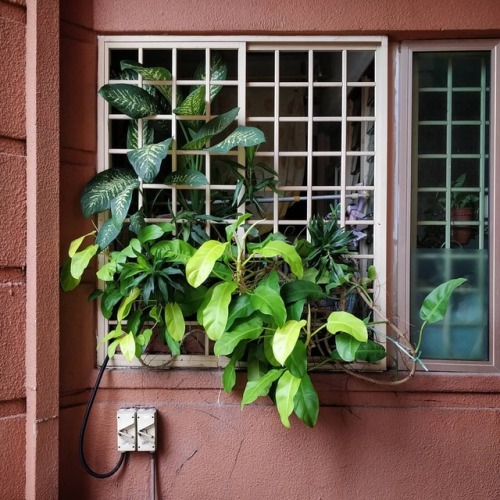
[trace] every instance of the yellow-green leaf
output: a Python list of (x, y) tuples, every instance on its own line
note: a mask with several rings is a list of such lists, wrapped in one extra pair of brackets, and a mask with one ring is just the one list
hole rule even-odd
[(335, 311), (330, 314), (327, 321), (327, 330), (334, 335), (339, 332), (342, 332), (350, 335), (360, 342), (366, 342), (368, 339), (367, 327), (363, 321), (352, 314), (344, 311)]
[(208, 277), (212, 271), (216, 262), (222, 255), (227, 247), (227, 243), (223, 243), (213, 240), (209, 240), (202, 244), (193, 256), (189, 260), (186, 265), (186, 277), (189, 284), (195, 288), (201, 285)]
[(294, 398), (301, 384), (301, 379), (294, 376), (287, 370), (280, 378), (278, 381), (275, 395), (277, 408), (283, 425), (288, 428), (290, 427), (289, 417), (294, 408)]
[(302, 320), (298, 321), (294, 320), (288, 320), (283, 327), (276, 329), (272, 343), (273, 353), (277, 361), (282, 365), (284, 365), (286, 360), (293, 350), (299, 337), (301, 328), (307, 324), (306, 320)]
[(181, 341), (184, 335), (185, 331), (185, 321), (180, 306), (176, 303), (167, 303), (165, 306), (165, 321), (167, 329), (173, 339), (177, 341)]

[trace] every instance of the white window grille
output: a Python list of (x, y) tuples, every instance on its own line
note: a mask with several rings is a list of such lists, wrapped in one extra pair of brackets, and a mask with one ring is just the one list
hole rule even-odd
[[(207, 120), (237, 106), (241, 109), (236, 122), (259, 127), (267, 138), (258, 152), (259, 160), (273, 168), (279, 175), (279, 194), (270, 191), (262, 194), (263, 217), (251, 206), (241, 207), (252, 212), (262, 232), (278, 230), (291, 239), (305, 231), (308, 220), (315, 214), (328, 215), (331, 206), (341, 205), (340, 224), (358, 231), (359, 241), (356, 257), (362, 270), (373, 264), (379, 275), (374, 293), (378, 307), (385, 312), (386, 252), (387, 150), (387, 42), (384, 37), (334, 38), (324, 37), (294, 38), (274, 37), (224, 38), (202, 37), (191, 38), (106, 36), (99, 39), (99, 85), (122, 82), (129, 76), (120, 71), (120, 60), (132, 60), (148, 66), (164, 66), (172, 72), (172, 81), (152, 82), (139, 77), (127, 82), (139, 85), (165, 85), (171, 88), (173, 110), (178, 92), (187, 92), (191, 85), (205, 85), (206, 114), (202, 116), (180, 117), (170, 111), (153, 117), (155, 139), (172, 136), (174, 140), (168, 163), (173, 172), (186, 157), (194, 158), (203, 156), (208, 185), (199, 188), (206, 215), (216, 215), (217, 202), (212, 203), (217, 193), (224, 192), (232, 199), (236, 179), (217, 170), (212, 153), (182, 150), (180, 146), (181, 130), (189, 119)], [(123, 141), (123, 124), (130, 119), (98, 98), (99, 128), (98, 164), (100, 170), (127, 163), (127, 148)], [(161, 350), (144, 355), (144, 363), (154, 366), (213, 367), (225, 363), (213, 355), (210, 340), (193, 324), (193, 332), (186, 337), (184, 353), (174, 358)], [(183, 201), (195, 203), (186, 193), (194, 188), (161, 184), (143, 184), (141, 188), (147, 203), (155, 202), (158, 208), (147, 220), (151, 222), (168, 220), (177, 213)], [(226, 80), (210, 79), (210, 62), (214, 54), (222, 54), (228, 67)], [(204, 80), (193, 79), (194, 70), (201, 62), (206, 68)], [(101, 317), (98, 326), (98, 340), (108, 331), (108, 321)], [(110, 362), (110, 366), (131, 366), (119, 353)], [(217, 98), (210, 104), (209, 94), (214, 85), (222, 88)], [(228, 152), (241, 161), (242, 151)], [(105, 345), (99, 351), (100, 362), (105, 357)], [(207, 232), (215, 231), (214, 225), (207, 223)], [(149, 125), (139, 120), (139, 131)], [(140, 132), (139, 141), (145, 136)]]

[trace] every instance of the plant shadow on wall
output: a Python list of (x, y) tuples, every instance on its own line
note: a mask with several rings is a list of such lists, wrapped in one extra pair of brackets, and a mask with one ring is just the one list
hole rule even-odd
[[(125, 83), (106, 85), (99, 90), (110, 105), (131, 118), (127, 131), (128, 164), (99, 172), (85, 187), (80, 201), (85, 217), (106, 213), (107, 219), (100, 228), (71, 242), (68, 259), (61, 272), (61, 286), (66, 291), (76, 288), (91, 260), (101, 253), (106, 261), (96, 273), (103, 286), (92, 293), (89, 299), (99, 298), (102, 314), (117, 326), (104, 337), (109, 358), (118, 350), (128, 359), (140, 358), (154, 338), (160, 338), (173, 356), (179, 355), (186, 332), (186, 320), (196, 320), (214, 343), (214, 354), (229, 358), (221, 380), (226, 392), (235, 388), (237, 369), (247, 373), (241, 406), (268, 395), (275, 404), (284, 427), (289, 427), (292, 413), (312, 428), (318, 420), (319, 400), (309, 373), (329, 365), (375, 383), (400, 384), (412, 377), (419, 362), (420, 342), (425, 325), (443, 320), (452, 291), (466, 280), (457, 279), (444, 283), (429, 294), (421, 308), (422, 325), (417, 346), (411, 346), (406, 335), (378, 310), (372, 298), (376, 271), (371, 267), (362, 275), (352, 251), (357, 236), (338, 225), (338, 205), (326, 219), (316, 215), (308, 224), (309, 241), (303, 236), (290, 243), (281, 233), (259, 234), (248, 213), (238, 213), (238, 207), (250, 204), (258, 216), (262, 192), (277, 190), (277, 174), (266, 165), (256, 162), (255, 152), (265, 138), (258, 128), (234, 125), (237, 108), (205, 121), (195, 118), (205, 114), (206, 104), (215, 98), (220, 87), (195, 86), (187, 96), (172, 97), (172, 87), (161, 83), (173, 79), (166, 68), (146, 68), (136, 63), (124, 61), (121, 69), (132, 77), (160, 83), (143, 87)], [(230, 170), (235, 180), (234, 193), (218, 192), (210, 200), (215, 209), (206, 216), (204, 192), (198, 188), (209, 184), (205, 172), (207, 155), (219, 155), (214, 161)], [(151, 223), (146, 220), (156, 212), (155, 201), (146, 200), (142, 185), (158, 181), (188, 189), (179, 192), (178, 207), (170, 207), (166, 222)], [(374, 379), (361, 372), (386, 358), (386, 340), (409, 361), (407, 375), (397, 379)], [(154, 143), (155, 115), (171, 112), (172, 102), (178, 103), (173, 113), (181, 116), (182, 139), (165, 138)], [(224, 61), (215, 54), (210, 68), (211, 80), (225, 79)], [(196, 154), (184, 155), (174, 171), (169, 160), (171, 147)], [(235, 147), (245, 152), (242, 164), (225, 155)], [(217, 235), (209, 237), (205, 230), (207, 220), (216, 223)], [(142, 196), (142, 203), (131, 203), (136, 192)], [(202, 67), (194, 78), (205, 79)], [(215, 136), (220, 141), (214, 146), (208, 145)], [(387, 335), (381, 331), (380, 326), (391, 332)]]

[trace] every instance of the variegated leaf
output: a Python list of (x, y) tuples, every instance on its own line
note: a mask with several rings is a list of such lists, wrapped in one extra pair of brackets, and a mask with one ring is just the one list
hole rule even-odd
[(168, 185), (174, 185), (197, 186), (203, 186), (208, 184), (208, 180), (204, 174), (195, 170), (191, 169), (184, 169), (180, 171), (173, 172), (167, 176), (164, 182)]
[(147, 183), (152, 183), (158, 174), (163, 160), (167, 155), (172, 142), (171, 138), (168, 139), (157, 144), (148, 145), (138, 149), (131, 151), (127, 153), (128, 158), (138, 176), (142, 178)]
[(107, 247), (110, 243), (116, 239), (120, 232), (122, 227), (122, 222), (119, 223), (115, 222), (113, 218), (111, 218), (104, 222), (104, 223), (101, 227), (96, 238), (96, 245), (98, 245), (101, 250)]
[(196, 116), (204, 114), (205, 104), (205, 86), (201, 85), (203, 86), (198, 87), (187, 96), (186, 98), (174, 111), (175, 114), (185, 116)]
[[(127, 149), (136, 149), (139, 147), (138, 120), (131, 120), (127, 132)], [(150, 124), (150, 120), (142, 120), (142, 146), (148, 145), (154, 143), (154, 131)]]
[(265, 138), (263, 132), (256, 127), (239, 126), (227, 137), (221, 142), (207, 149), (209, 151), (219, 153), (226, 153), (235, 147), (241, 146), (245, 147), (254, 146), (265, 142)]
[(137, 119), (157, 114), (157, 102), (147, 91), (135, 85), (118, 83), (120, 84), (109, 84), (105, 85), (99, 89), (99, 94), (110, 104), (129, 117)]
[(112, 168), (99, 173), (88, 182), (84, 188), (81, 198), (81, 206), (83, 214), (86, 217), (102, 212), (110, 208), (112, 200), (122, 192), (128, 190), (132, 190), (138, 187), (140, 183), (138, 178), (131, 170), (119, 168)]
[(115, 221), (115, 225), (118, 226), (122, 224), (126, 217), (131, 204), (132, 198), (133, 189), (129, 189), (121, 192), (112, 200), (110, 205), (112, 217)]

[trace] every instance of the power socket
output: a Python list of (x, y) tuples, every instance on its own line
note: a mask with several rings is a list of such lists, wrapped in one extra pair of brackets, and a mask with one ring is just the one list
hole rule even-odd
[(155, 408), (137, 408), (137, 451), (156, 452), (157, 421), (157, 412)]
[(137, 443), (136, 408), (124, 408), (117, 411), (117, 437), (118, 451), (123, 452), (136, 451)]

